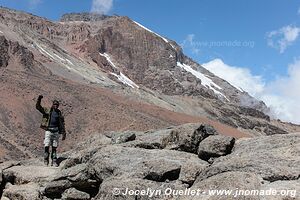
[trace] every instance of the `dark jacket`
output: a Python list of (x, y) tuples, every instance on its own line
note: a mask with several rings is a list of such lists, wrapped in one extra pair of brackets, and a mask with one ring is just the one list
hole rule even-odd
[[(49, 126), (50, 121), (50, 117), (53, 110), (53, 108), (45, 108), (41, 106), (41, 99), (38, 99), (36, 105), (36, 109), (40, 111), (43, 115), (42, 122), (40, 127), (45, 130), (47, 130)], [(65, 129), (64, 117), (63, 117), (62, 113), (59, 109), (57, 110), (59, 117), (59, 127), (58, 125), (59, 130), (59, 134), (63, 134), (64, 135), (66, 134)]]

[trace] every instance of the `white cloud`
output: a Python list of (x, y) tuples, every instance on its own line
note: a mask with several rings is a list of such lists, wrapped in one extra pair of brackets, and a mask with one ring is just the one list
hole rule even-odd
[(41, 2), (42, 4), (42, 0), (29, 0), (29, 5), (31, 9), (32, 7), (32, 9), (37, 7)]
[(112, 9), (113, 5), (113, 0), (93, 0), (92, 5), (91, 12), (101, 14), (106, 14)]
[(262, 95), (262, 100), (271, 107), (273, 111), (277, 117), (286, 121), (294, 122), (296, 123), (300, 123), (300, 92), (299, 88), (300, 84), (300, 57), (293, 62), (293, 63), (288, 66), (288, 75), (284, 77), (279, 77), (275, 81), (268, 84), (268, 87), (265, 88), (265, 93), (270, 95)]
[(241, 88), (242, 90), (247, 91), (250, 95), (255, 96), (260, 93), (264, 90), (265, 84), (260, 76), (256, 76), (250, 73), (252, 72), (247, 68), (244, 68), (232, 66), (230, 66), (226, 64), (220, 59), (216, 59), (202, 65), (204, 67), (216, 75), (222, 78), (227, 81), (232, 85), (237, 88)]
[(300, 124), (300, 92), (299, 88), (300, 84), (300, 57), (293, 62), (293, 63), (288, 66), (288, 75), (284, 77), (279, 77), (274, 81), (268, 83), (264, 82), (260, 76), (255, 76), (251, 73), (249, 69), (245, 68), (230, 66), (224, 63), (221, 59), (216, 59), (207, 63), (203, 64), (203, 66), (213, 73), (227, 81), (236, 87), (239, 87), (246, 91), (250, 94), (258, 99), (263, 100), (271, 110), (274, 117), (281, 119), (281, 120)]
[(181, 43), (182, 48), (189, 48), (192, 52), (192, 53), (197, 55), (200, 54), (200, 48), (196, 47), (199, 45), (194, 41), (195, 35), (196, 34), (188, 34), (186, 38), (184, 40), (182, 44)]
[(283, 53), (286, 49), (287, 47), (291, 45), (296, 41), (298, 37), (300, 32), (300, 28), (295, 26), (287, 25), (289, 26), (282, 27), (281, 29), (273, 31), (267, 34), (268, 40), (268, 44), (269, 46), (279, 50), (280, 53)]

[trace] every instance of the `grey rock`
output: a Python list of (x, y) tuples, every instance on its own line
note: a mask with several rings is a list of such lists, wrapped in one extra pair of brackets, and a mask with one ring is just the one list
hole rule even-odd
[(69, 157), (61, 163), (60, 166), (61, 169), (66, 169), (82, 163), (82, 161), (81, 157)]
[(112, 137), (112, 143), (115, 144), (126, 143), (124, 142), (132, 141), (136, 139), (136, 134), (132, 132), (125, 132), (123, 133), (115, 133)]
[(166, 137), (163, 140), (163, 147), (169, 149), (183, 151), (197, 154), (199, 143), (207, 137), (211, 135), (213, 135), (218, 134), (215, 129), (211, 126), (210, 125), (196, 124), (186, 124), (181, 126), (180, 126), (170, 130), (170, 134)]
[(111, 143), (111, 138), (108, 137), (103, 134), (96, 134), (91, 136), (84, 141), (78, 144), (71, 152), (67, 152), (64, 154), (65, 160), (61, 162), (60, 167), (62, 169), (66, 169), (82, 163), (86, 163), (94, 154), (96, 152), (104, 146), (112, 144)]
[(283, 134), (288, 134), (288, 132), (278, 127), (271, 124), (266, 124), (264, 130), (264, 132), (268, 135)]
[(0, 164), (0, 169), (4, 170), (14, 166), (16, 166), (20, 165), (20, 162), (18, 161), (7, 161)]
[[(261, 177), (254, 173), (241, 172), (235, 171), (237, 172), (224, 172), (208, 178), (202, 181), (196, 183), (190, 188), (195, 190), (199, 189), (201, 192), (199, 196), (194, 196), (189, 199), (214, 200), (226, 200), (230, 199), (231, 200), (235, 199), (252, 200), (259, 200), (261, 196), (242, 195), (241, 191), (250, 190), (248, 191), (255, 190), (260, 190), (263, 180)], [(219, 195), (211, 193), (215, 190), (225, 190), (232, 191), (230, 195)]]
[(199, 158), (200, 158), (207, 161), (212, 157), (217, 157), (226, 155), (230, 153), (233, 147), (235, 142), (235, 138), (229, 136), (217, 135), (213, 135), (215, 136), (210, 136), (200, 142), (198, 150), (198, 154)]
[(266, 136), (246, 139), (241, 139), (236, 142), (232, 153), (226, 156), (217, 158), (210, 167), (201, 172), (196, 181), (200, 181), (212, 176), (229, 171), (238, 171), (255, 173), (261, 176), (265, 180), (269, 181), (288, 180), (295, 180), (299, 178), (300, 174), (300, 136), (299, 132), (294, 134)]
[[(261, 189), (266, 191), (275, 190), (280, 194), (278, 195), (268, 195), (264, 196), (263, 200), (289, 200), (300, 199), (300, 192), (299, 194), (300, 188), (300, 179), (292, 181), (276, 181), (269, 184), (264, 184)], [(281, 193), (282, 191), (282, 195)]]
[(67, 179), (71, 181), (80, 181), (82, 179), (87, 179), (87, 177), (85, 177), (87, 174), (87, 164), (79, 164), (72, 167), (66, 169), (62, 169), (62, 170), (58, 172), (54, 179), (54, 181), (59, 180)]
[(63, 169), (59, 172), (55, 176), (52, 181), (46, 184), (45, 183), (44, 190), (43, 190), (45, 195), (55, 197), (59, 197), (59, 195), (62, 191), (73, 187), (77, 188), (81, 188), (84, 191), (90, 191), (97, 190), (98, 187), (99, 189), (100, 182), (96, 180), (92, 177), (94, 171), (90, 171), (88, 165), (83, 163), (84, 164), (79, 164), (69, 168), (65, 169)]
[(148, 149), (162, 149), (164, 148), (163, 143), (164, 138), (168, 137), (169, 136), (171, 132), (175, 127), (168, 127), (168, 128), (160, 130), (151, 130), (144, 132), (135, 132), (136, 136), (136, 140), (132, 141), (122, 144), (122, 146), (127, 147), (132, 147)]
[(117, 146), (113, 145), (113, 146), (104, 147), (98, 152), (95, 155), (90, 161), (90, 165), (94, 168), (95, 175), (100, 180), (105, 180), (108, 178), (115, 176), (123, 176), (127, 177), (147, 179), (159, 182), (170, 180), (180, 180), (183, 182), (193, 182), (199, 172), (209, 165), (208, 163), (199, 159), (196, 155), (184, 152), (174, 151), (170, 150), (146, 149)]
[(270, 121), (270, 116), (267, 115), (263, 112), (258, 109), (256, 109), (249, 107), (244, 107), (240, 106), (239, 108), (240, 112), (238, 113), (242, 114), (258, 118), (264, 119), (268, 121)]
[(31, 200), (40, 200), (41, 198), (39, 191), (39, 187), (38, 184), (34, 183), (29, 183), (27, 184), (17, 185), (7, 184), (3, 192), (3, 197), (5, 197), (12, 200), (18, 199)]
[(55, 178), (53, 179), (54, 181), (65, 180), (70, 181), (72, 187), (81, 188), (91, 188), (98, 187), (98, 181), (92, 178), (93, 172), (89, 170), (91, 167), (86, 164), (82, 163), (84, 164), (79, 164), (70, 168), (66, 169), (64, 169), (58, 173), (57, 174)]
[[(203, 126), (195, 124), (189, 124), (176, 127), (171, 127), (160, 131), (135, 132), (136, 140), (112, 145), (110, 137), (114, 136), (115, 132), (108, 136), (92, 136), (86, 141), (80, 144), (71, 151), (64, 154), (66, 159), (60, 168), (44, 167), (39, 160), (22, 161), (16, 166), (10, 163), (1, 163), (1, 168), (3, 176), (2, 184), (6, 184), (2, 198), (43, 200), (54, 199), (139, 199), (143, 200), (150, 199), (207, 199), (212, 200), (243, 199), (247, 200), (258, 199), (297, 199), (299, 196), (293, 196), (292, 190), (299, 190), (300, 164), (300, 134), (275, 135), (252, 138), (244, 138), (236, 140), (233, 148), (234, 138), (220, 135), (208, 126)], [(237, 190), (242, 193), (237, 196), (200, 194), (200, 196), (174, 194), (169, 196), (163, 194), (167, 189), (175, 191), (200, 190), (208, 192), (207, 190), (232, 190), (234, 195)], [(290, 196), (277, 196), (273, 198), (269, 197), (243, 195), (243, 190), (267, 190), (271, 188), (281, 190), (285, 189), (290, 191)], [(201, 159), (193, 152), (196, 147), (203, 153), (209, 154), (209, 163)], [(127, 189), (134, 193), (142, 189), (145, 193), (125, 194), (114, 195), (114, 187), (124, 193)], [(136, 148), (141, 144), (153, 145), (158, 143), (159, 148)], [(154, 193), (151, 197), (148, 188), (155, 192), (160, 191), (160, 194)]]
[(44, 166), (14, 166), (7, 169), (3, 170), (3, 177), (6, 182), (12, 182), (16, 184), (22, 184), (32, 182), (44, 182), (49, 180), (53, 178), (53, 177), (59, 169), (57, 168), (51, 168)]
[(62, 191), (63, 191), (72, 187), (72, 182), (68, 180), (59, 180), (57, 181), (49, 182), (45, 184), (45, 185), (42, 189), (42, 193), (44, 196), (51, 197), (59, 198), (61, 195)]
[[(113, 200), (119, 200), (123, 199), (130, 200), (141, 199), (139, 200), (158, 199), (156, 200), (178, 199), (174, 195), (169, 196), (163, 195), (168, 188), (172, 190), (184, 190), (187, 186), (179, 183), (175, 181), (175, 182), (166, 183), (164, 182), (156, 182), (148, 180), (136, 178), (114, 177), (115, 178), (110, 178), (104, 181), (101, 186), (100, 190), (95, 199), (104, 200), (108, 199)], [(134, 192), (138, 192), (135, 195)]]
[(70, 188), (70, 189), (65, 190), (63, 194), (62, 193), (62, 198), (60, 199), (65, 200), (86, 200), (90, 199), (90, 195), (89, 194), (78, 190), (74, 188)]

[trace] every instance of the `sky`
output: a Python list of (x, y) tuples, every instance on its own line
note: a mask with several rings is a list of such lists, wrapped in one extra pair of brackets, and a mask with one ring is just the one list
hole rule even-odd
[(0, 0), (0, 5), (7, 7), (25, 11), (57, 21), (62, 14), (70, 12), (97, 12), (102, 14), (127, 16), (159, 34), (178, 43), (183, 49), (184, 53), (211, 71), (234, 85), (237, 85), (253, 96), (265, 102), (272, 110), (271, 115), (282, 120), (300, 124), (300, 77), (300, 0), (253, 0), (249, 1), (233, 0), (150, 0), (48, 0)]

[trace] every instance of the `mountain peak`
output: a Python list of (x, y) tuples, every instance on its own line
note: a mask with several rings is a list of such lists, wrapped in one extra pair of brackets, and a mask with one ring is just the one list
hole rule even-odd
[(60, 20), (62, 22), (79, 21), (100, 21), (110, 17), (110, 16), (105, 15), (101, 14), (85, 12), (81, 12), (83, 13), (68, 13), (63, 15)]

